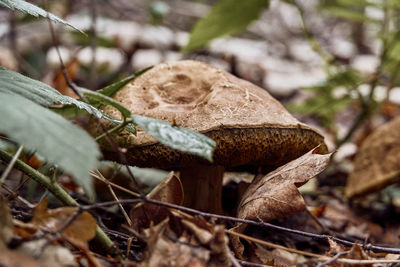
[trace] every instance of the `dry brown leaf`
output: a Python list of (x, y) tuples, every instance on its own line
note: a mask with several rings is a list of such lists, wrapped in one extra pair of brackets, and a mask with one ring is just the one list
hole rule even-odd
[[(81, 249), (88, 250), (88, 242), (95, 237), (96, 231), (96, 221), (90, 213), (86, 212), (81, 212), (60, 234), (69, 242), (75, 246)], [(53, 231), (57, 231), (78, 209), (75, 207), (65, 207), (54, 209), (47, 209), (48, 204), (48, 200), (44, 199), (38, 204), (33, 213), (32, 223), (38, 226), (43, 226), (48, 228)]]
[(140, 266), (230, 266), (231, 262), (228, 256), (229, 250), (228, 243), (228, 239), (224, 231), (224, 226), (220, 225), (210, 225), (202, 218), (181, 216), (179, 213), (171, 213), (175, 216), (168, 217), (156, 226), (152, 225), (143, 232), (147, 238), (147, 247), (144, 259)]
[(0, 220), (0, 249), (1, 249), (6, 246), (11, 239), (14, 234), (13, 227), (12, 218), (10, 210), (7, 202), (5, 198), (0, 193), (0, 215), (1, 213)]
[(289, 252), (285, 250), (281, 249), (275, 249), (269, 250), (258, 244), (255, 244), (255, 247), (252, 252), (250, 258), (251, 262), (261, 263), (262, 264), (274, 266), (296, 266), (300, 265), (305, 262), (306, 262), (306, 258), (304, 256)]
[(147, 239), (147, 249), (145, 255), (145, 259), (140, 266), (188, 266), (197, 266), (195, 267), (207, 266), (207, 261), (209, 260), (210, 254), (206, 248), (192, 246), (183, 238), (178, 238), (179, 242), (166, 237), (171, 234), (168, 228), (169, 219), (167, 218), (156, 226), (152, 226), (144, 232), (148, 238)]
[(366, 138), (356, 156), (354, 163), (354, 170), (349, 176), (345, 191), (346, 197), (351, 198), (381, 189), (386, 186), (394, 183), (400, 181), (400, 115), (389, 122), (376, 129), (373, 133)]
[(318, 148), (317, 148), (290, 162), (270, 173), (264, 176), (260, 175), (256, 177), (245, 193), (238, 209), (238, 217), (243, 219), (256, 220), (259, 218), (265, 221), (286, 217), (292, 214), (305, 210), (306, 206), (303, 198), (297, 188), (304, 184), (309, 180), (317, 175), (325, 169), (329, 162), (331, 154), (322, 155), (318, 154), (314, 154)]
[[(366, 253), (363, 250), (357, 243), (355, 243), (350, 250), (350, 251), (346, 256), (346, 258), (351, 259), (362, 260), (366, 260), (370, 259)], [(366, 267), (370, 267), (374, 265), (370, 264), (364, 264), (362, 265), (357, 265), (359, 266)], [(346, 267), (349, 266), (355, 266), (353, 265), (348, 264), (344, 264), (342, 265)]]
[(326, 253), (331, 256), (335, 256), (338, 253), (346, 251), (346, 248), (335, 241), (331, 240), (333, 239), (328, 239), (329, 246), (330, 250)]
[[(133, 228), (138, 231), (145, 228), (149, 228), (150, 222), (157, 224), (162, 221), (170, 214), (167, 208), (150, 204), (140, 203), (131, 209), (130, 213), (130, 217), (133, 223)], [(156, 200), (164, 202), (178, 205), (182, 204), (183, 198), (183, 190), (182, 185), (178, 177), (171, 171), (166, 178), (147, 195), (148, 199)]]
[[(61, 94), (75, 98), (79, 98), (78, 97), (74, 92), (68, 85), (64, 77), (64, 75), (62, 69), (60, 68), (55, 74), (53, 78), (52, 85), (54, 88), (58, 90)], [(65, 67), (69, 77), (72, 81), (75, 80), (79, 70), (80, 66), (79, 60), (77, 58), (73, 58)]]

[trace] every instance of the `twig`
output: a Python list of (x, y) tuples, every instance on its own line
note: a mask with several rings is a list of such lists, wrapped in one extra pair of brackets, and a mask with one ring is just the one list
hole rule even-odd
[[(39, 258), (42, 253), (43, 253), (45, 249), (57, 236), (62, 237), (62, 232), (81, 214), (82, 210), (78, 208), (73, 214), (68, 217), (66, 221), (62, 223), (62, 224), (59, 228), (54, 231), (49, 231), (47, 232), (53, 236), (53, 238), (49, 239), (46, 240), (45, 244), (43, 244), (39, 251), (36, 253), (35, 257), (38, 258)], [(41, 238), (43, 237), (39, 237), (37, 238)]]
[(120, 124), (116, 126), (109, 130), (106, 131), (108, 132), (103, 133), (95, 138), (96, 143), (105, 137), (109, 134), (113, 134), (112, 133), (124, 128), (124, 127), (130, 123), (132, 123), (133, 120), (128, 118), (129, 119), (126, 119)]
[[(316, 258), (320, 260), (324, 260), (329, 261), (335, 257), (330, 257), (323, 255), (316, 254), (285, 247), (280, 245), (275, 244), (262, 240), (242, 234), (234, 232), (230, 230), (225, 230), (227, 233), (238, 236), (240, 237), (251, 241), (257, 243), (271, 247), (281, 249), (298, 254)], [(345, 259), (341, 259), (337, 257), (335, 260), (338, 262), (343, 263), (358, 265), (362, 265), (380, 263), (400, 263), (400, 260), (383, 260), (379, 259), (371, 260), (367, 260)]]
[(6, 181), (5, 180), (12, 169), (14, 165), (16, 160), (17, 160), (23, 149), (23, 146), (21, 145), (16, 152), (3, 173), (0, 179), (0, 183), (2, 184)]
[(361, 105), (361, 110), (360, 112), (354, 121), (346, 135), (342, 139), (337, 142), (337, 148), (349, 141), (355, 132), (363, 122), (371, 116), (372, 108), (371, 106), (374, 100), (374, 93), (377, 86), (381, 77), (384, 73), (383, 72), (386, 62), (388, 54), (393, 45), (397, 39), (393, 39), (392, 43), (390, 43), (387, 37), (390, 22), (387, 15), (389, 11), (386, 5), (384, 10), (385, 15), (383, 23), (381, 35), (384, 37), (382, 41), (383, 41), (382, 50), (379, 57), (380, 61), (379, 65), (376, 70), (374, 76), (370, 82), (370, 90), (368, 96), (368, 98), (364, 100), (362, 95), (359, 93), (359, 97)]
[(139, 198), (141, 197), (140, 194), (139, 194), (121, 186), (112, 182), (108, 180), (103, 180), (106, 178), (99, 176), (96, 172), (92, 171), (89, 171), (90, 174), (95, 178), (103, 182), (107, 183), (116, 188), (126, 193), (130, 194), (135, 197)]
[(329, 68), (332, 61), (333, 61), (333, 57), (323, 49), (320, 43), (310, 30), (307, 25), (306, 20), (306, 15), (303, 9), (300, 5), (296, 0), (292, 0), (289, 2), (293, 3), (297, 10), (301, 19), (302, 29), (304, 35), (308, 41), (312, 50), (318, 54), (324, 62), (324, 67), (325, 71), (328, 75), (332, 73), (331, 72)]
[[(119, 203), (124, 204), (135, 204), (140, 202), (144, 202), (147, 204), (151, 204), (179, 210), (190, 214), (194, 214), (198, 216), (202, 216), (205, 218), (214, 218), (222, 220), (246, 224), (261, 227), (265, 227), (280, 231), (294, 234), (318, 240), (326, 241), (330, 239), (338, 243), (342, 244), (346, 246), (351, 247), (356, 243), (329, 235), (320, 234), (316, 234), (288, 228), (271, 224), (264, 222), (258, 222), (250, 220), (221, 215), (214, 214), (201, 211), (173, 204), (150, 199), (145, 197), (143, 198), (133, 199), (116, 201), (112, 201), (82, 206), (81, 207), (85, 209), (89, 209), (113, 205), (115, 205)], [(383, 247), (370, 244), (361, 245), (360, 246), (365, 249), (374, 251), (375, 252), (382, 252), (396, 254), (400, 254), (400, 248), (393, 248)]]
[(90, 42), (90, 46), (92, 54), (92, 58), (90, 66), (89, 75), (89, 87), (92, 88), (96, 88), (96, 67), (97, 69), (96, 62), (97, 38), (97, 33), (96, 29), (97, 23), (97, 11), (96, 0), (91, 0), (90, 3), (91, 23), (90, 29), (91, 37)]
[[(96, 173), (107, 186), (114, 199), (117, 201), (119, 201), (119, 200), (114, 191), (109, 181), (97, 170), (96, 169)], [(125, 218), (125, 219), (130, 227), (132, 227), (133, 224), (127, 213), (121, 204), (119, 203), (118, 205)]]
[(350, 251), (342, 251), (344, 252), (340, 252), (335, 255), (335, 256), (328, 260), (324, 262), (319, 263), (317, 266), (317, 267), (321, 267), (331, 264), (336, 261), (339, 257), (349, 254)]
[(233, 235), (247, 240), (250, 241), (263, 245), (273, 248), (277, 249), (281, 249), (289, 252), (294, 253), (305, 256), (319, 258), (323, 256), (321, 255), (309, 252), (301, 251), (296, 249), (284, 247), (285, 246), (275, 244), (267, 241), (262, 240), (252, 237), (230, 230), (225, 230), (225, 232), (231, 235)]
[(8, 186), (3, 183), (2, 182), (1, 187), (4, 189), (14, 198), (16, 199), (29, 208), (32, 209), (36, 206), (30, 203), (30, 202), (19, 195), (15, 192), (12, 191)]
[[(195, 214), (207, 218), (215, 218), (223, 220), (241, 223), (262, 227), (265, 227), (298, 235), (311, 238), (317, 240), (321, 240), (326, 241), (330, 239), (336, 242), (350, 247), (356, 243), (346, 240), (342, 239), (329, 235), (323, 235), (310, 233), (298, 230), (291, 229), (284, 227), (271, 224), (270, 223), (260, 222), (221, 215), (213, 214), (200, 211), (172, 204), (149, 199), (145, 199), (144, 201), (151, 204), (163, 206), (180, 210), (191, 214)], [(364, 245), (366, 246), (360, 245), (364, 248), (376, 252), (383, 252), (396, 254), (400, 254), (400, 248), (389, 248), (377, 246), (370, 244)]]
[(17, 36), (16, 23), (15, 12), (11, 11), (10, 13), (9, 24), (9, 47), (12, 52), (13, 55), (17, 62), (17, 68), (20, 69), (21, 69), (21, 65), (20, 58), (18, 52)]
[(238, 260), (238, 259), (235, 258), (231, 251), (231, 250), (228, 249), (227, 253), (228, 257), (231, 261), (233, 267), (239, 267), (241, 266)]
[(250, 262), (245, 261), (241, 260), (237, 260), (242, 266), (253, 267), (274, 267), (270, 265), (266, 265)]

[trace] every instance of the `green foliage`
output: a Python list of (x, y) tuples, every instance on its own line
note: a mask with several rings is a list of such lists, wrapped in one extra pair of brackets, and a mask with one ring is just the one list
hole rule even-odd
[(216, 144), (213, 140), (199, 133), (186, 128), (174, 126), (167, 122), (154, 119), (137, 115), (132, 115), (132, 118), (135, 123), (143, 129), (149, 134), (153, 136), (162, 143), (168, 146), (181, 151), (200, 156), (207, 159), (212, 162), (212, 154)]
[(326, 12), (331, 15), (341, 18), (353, 21), (360, 22), (365, 22), (369, 21), (370, 22), (375, 21), (366, 15), (364, 11), (364, 7), (375, 5), (371, 1), (363, 0), (328, 0), (323, 2), (320, 6), (321, 10)]
[(108, 105), (112, 106), (122, 113), (121, 114), (125, 118), (123, 119), (127, 118), (132, 114), (129, 110), (124, 107), (117, 101), (108, 96), (102, 94), (98, 92), (93, 91), (80, 87), (79, 88), (79, 89), (83, 94), (85, 96), (89, 103), (95, 106), (100, 105)]
[(18, 95), (22, 96), (40, 105), (47, 107), (51, 106), (55, 104), (73, 105), (80, 109), (84, 110), (99, 117), (103, 116), (99, 111), (95, 109), (90, 105), (83, 102), (67, 96), (62, 95), (58, 91), (51, 87), (39, 81), (30, 78), (13, 71), (0, 67), (0, 92), (4, 92)]
[(115, 93), (125, 85), (131, 81), (145, 72), (152, 68), (153, 67), (148, 67), (133, 74), (119, 81), (105, 87), (97, 91), (97, 92), (102, 94), (106, 96), (111, 96)]
[(230, 0), (222, 0), (216, 4), (208, 14), (203, 19), (199, 20), (192, 30), (188, 44), (183, 49), (184, 53), (202, 47), (213, 39), (221, 36), (234, 34), (243, 30), (253, 21), (258, 18), (262, 11), (269, 7), (269, 0), (248, 0), (244, 1)]
[(45, 17), (47, 17), (52, 20), (56, 22), (59, 22), (69, 26), (79, 31), (81, 31), (80, 30), (71, 24), (56, 16), (32, 4), (28, 2), (21, 0), (0, 0), (0, 5), (1, 5), (13, 10), (18, 10), (36, 17), (40, 16)]
[[(350, 92), (355, 90), (361, 81), (361, 78), (355, 70), (351, 69), (347, 69), (334, 74), (322, 83), (305, 89), (315, 92), (315, 96), (309, 99), (300, 105), (289, 105), (288, 109), (294, 112), (305, 114), (312, 114), (318, 116), (325, 126), (330, 126), (338, 112), (346, 108), (352, 100)], [(335, 95), (335, 90), (340, 88), (346, 91), (340, 95)]]
[[(79, 31), (71, 31), (67, 33), (70, 35), (71, 39), (73, 39), (75, 44), (84, 47), (90, 46), (92, 41), (91, 40), (93, 33), (88, 32), (86, 36), (81, 34), (83, 33)], [(109, 37), (105, 37), (101, 35), (101, 32), (98, 32), (96, 38), (96, 46), (99, 47), (113, 48), (117, 46), (115, 40)]]
[(81, 184), (90, 197), (93, 195), (93, 187), (91, 178), (88, 173), (88, 170), (96, 167), (100, 154), (97, 145), (91, 137), (84, 131), (62, 117), (18, 94), (8, 93), (4, 91), (0, 91), (0, 132), (7, 134), (12, 139), (23, 145), (29, 149), (37, 152), (51, 162), (59, 166), (68, 172), (74, 175), (77, 182)]

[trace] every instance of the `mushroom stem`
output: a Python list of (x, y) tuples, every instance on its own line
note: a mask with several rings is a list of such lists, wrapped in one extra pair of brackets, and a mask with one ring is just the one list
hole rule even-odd
[(180, 169), (180, 177), (184, 190), (184, 205), (198, 210), (210, 212), (218, 214), (222, 214), (222, 187), (224, 168), (223, 166), (219, 166), (199, 164), (194, 164)]

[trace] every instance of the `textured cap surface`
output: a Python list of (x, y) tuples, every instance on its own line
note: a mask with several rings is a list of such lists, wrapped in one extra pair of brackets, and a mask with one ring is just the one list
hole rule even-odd
[[(264, 90), (251, 83), (236, 77), (226, 72), (202, 63), (193, 61), (180, 61), (168, 63), (159, 64), (137, 78), (116, 93), (113, 97), (119, 101), (133, 113), (163, 120), (204, 133), (217, 142), (217, 146), (214, 155), (214, 162), (230, 169), (255, 169), (261, 166), (269, 170), (281, 165), (305, 153), (318, 145), (323, 144), (322, 151), (326, 152), (326, 148), (321, 135), (308, 126), (299, 122), (276, 100)], [(117, 142), (123, 147), (128, 149), (127, 158), (131, 165), (150, 166), (164, 168), (177, 168), (184, 165), (189, 165), (192, 160), (201, 160), (194, 156), (172, 150), (160, 144), (156, 140), (139, 129), (137, 137), (125, 132), (115, 137)], [(117, 110), (107, 107), (106, 111), (116, 117), (120, 117)], [(105, 152), (107, 158), (116, 159), (115, 155), (111, 152)]]

